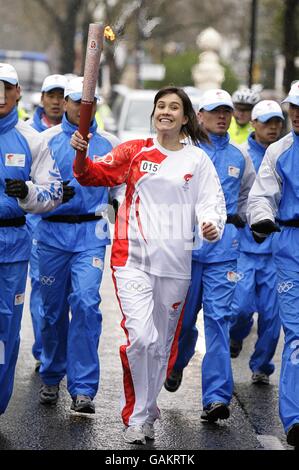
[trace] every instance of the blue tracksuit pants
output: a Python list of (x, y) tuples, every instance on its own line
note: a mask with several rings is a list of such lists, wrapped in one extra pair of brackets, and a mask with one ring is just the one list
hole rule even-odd
[[(58, 384), (66, 373), (68, 391), (72, 397), (79, 395), (88, 395), (93, 399), (98, 389), (99, 379), (99, 370), (98, 347), (101, 330), (102, 318), (99, 306), (101, 300), (99, 290), (102, 278), (106, 246), (89, 249), (76, 253), (62, 251), (44, 244), (40, 243), (38, 248), (41, 291), (43, 303), (43, 310), (41, 326), (42, 344), (43, 348), (41, 358), (40, 374), (44, 383), (48, 385)], [(69, 318), (69, 309), (72, 313)]]
[(236, 285), (232, 307), (233, 314), (230, 332), (230, 337), (235, 340), (241, 342), (249, 335), (253, 322), (253, 315), (256, 310), (258, 313), (258, 338), (252, 355), (249, 364), (250, 368), (253, 372), (260, 371), (269, 375), (274, 372), (274, 365), (272, 361), (279, 338), (281, 325), (279, 317), (276, 284), (277, 286), (276, 269), (271, 254), (254, 254), (241, 252), (237, 262), (237, 267), (239, 279)]
[(279, 309), (279, 313), (285, 336), (280, 377), (279, 402), (279, 408), (280, 416), (286, 433), (292, 425), (299, 422), (299, 272), (290, 271), (280, 268), (277, 272), (277, 286)]
[(180, 370), (187, 366), (195, 351), (195, 347), (198, 334), (196, 327), (197, 314), (203, 305), (206, 351), (202, 365), (202, 383), (203, 405), (205, 407), (216, 400), (229, 405), (233, 390), (233, 383), (229, 345), (229, 328), (231, 313), (230, 305), (232, 301), (235, 285), (233, 274), (236, 270), (236, 261), (206, 264), (192, 260), (192, 278), (186, 301), (182, 328), (179, 340), (178, 356), (174, 368)]
[(37, 242), (33, 240), (32, 248), (29, 265), (29, 274), (31, 281), (30, 309), (32, 321), (34, 336), (34, 343), (32, 347), (32, 354), (36, 360), (40, 360), (42, 348), (41, 330), (41, 326), (42, 310), (43, 309), (40, 289), (39, 268), (39, 264), (37, 250)]
[(18, 356), (20, 341), (20, 332), (22, 315), (24, 303), (24, 296), (27, 276), (28, 262), (26, 261), (11, 263), (0, 263), (0, 342), (1, 346), (0, 369), (0, 414), (4, 413), (8, 405), (13, 389), (15, 368)]

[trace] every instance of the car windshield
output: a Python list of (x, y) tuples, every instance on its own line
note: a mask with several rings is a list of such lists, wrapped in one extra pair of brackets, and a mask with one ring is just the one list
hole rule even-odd
[(153, 100), (152, 98), (145, 101), (141, 100), (132, 101), (129, 106), (127, 115), (126, 119), (125, 128), (126, 131), (150, 131), (150, 127), (151, 121), (150, 117), (152, 112), (153, 106)]

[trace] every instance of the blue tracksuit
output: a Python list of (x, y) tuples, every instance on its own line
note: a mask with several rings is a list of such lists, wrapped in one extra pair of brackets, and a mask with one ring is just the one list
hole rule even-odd
[[(37, 132), (26, 123), (18, 120), (17, 108), (14, 108), (7, 116), (0, 118), (0, 153), (1, 157), (0, 190), (0, 221), (3, 225), (3, 220), (23, 217), (27, 211), (42, 212), (55, 208), (61, 201), (62, 192), (60, 175), (48, 149)], [(0, 305), (0, 348), (2, 353), (0, 360), (0, 414), (4, 413), (13, 390), (14, 372), (18, 354), (20, 339), (20, 329), (23, 306), (28, 264), (31, 250), (31, 237), (29, 228), (25, 225), (12, 227), (0, 226)], [(29, 192), (25, 199), (21, 200), (7, 196), (4, 192), (5, 178), (21, 179), (27, 181)]]
[[(34, 335), (34, 343), (32, 347), (32, 352), (35, 359), (40, 360), (42, 348), (42, 344), (40, 326), (42, 311), (42, 302), (40, 290), (39, 271), (38, 265), (37, 244), (35, 233), (35, 229), (40, 219), (40, 216), (35, 214), (27, 214), (27, 222), (32, 234), (32, 248), (29, 265), (29, 273), (31, 281), (30, 308), (32, 322)], [(34, 117), (27, 122), (38, 132), (43, 132), (49, 128), (42, 122), (42, 116), (44, 112), (44, 108), (42, 106), (38, 106), (35, 111), (33, 116)]]
[(268, 147), (255, 182), (248, 198), (248, 216), (250, 224), (266, 219), (285, 221), (292, 221), (293, 226), (286, 226), (281, 222), (281, 233), (275, 234), (272, 245), (274, 261), (277, 269), (277, 286), (279, 313), (285, 336), (280, 378), (279, 403), (280, 415), (286, 432), (294, 424), (299, 422), (299, 318), (298, 314), (299, 306), (299, 229), (295, 226), (299, 219), (299, 167), (298, 163), (299, 145), (299, 135), (292, 132)]
[[(274, 372), (274, 365), (272, 361), (279, 338), (281, 324), (279, 318), (276, 285), (276, 270), (272, 256), (272, 235), (261, 244), (256, 243), (252, 236), (248, 224), (244, 229), (240, 231), (240, 256), (237, 263), (239, 280), (236, 286), (232, 307), (233, 313), (230, 335), (232, 339), (241, 342), (247, 337), (253, 324), (253, 313), (258, 310), (258, 338), (249, 363), (252, 372), (260, 371), (269, 375)], [(262, 162), (266, 148), (254, 140), (254, 134), (251, 134), (244, 148), (251, 158), (257, 173)]]
[[(198, 334), (195, 326), (198, 312), (203, 304), (206, 347), (206, 353), (203, 360), (202, 367), (203, 406), (205, 407), (213, 402), (218, 401), (228, 404), (232, 396), (233, 384), (229, 346), (229, 324), (231, 313), (230, 307), (237, 278), (236, 271), (236, 262), (238, 255), (238, 230), (232, 225), (227, 223), (222, 239), (212, 244), (204, 241), (202, 247), (193, 251), (192, 262), (192, 278), (186, 302), (182, 329), (179, 341), (179, 350), (177, 359), (174, 369), (179, 370), (186, 366), (194, 353)], [(250, 159), (243, 154), (237, 145), (230, 143), (228, 134), (221, 136), (210, 134), (211, 144), (201, 144), (202, 149), (208, 154), (215, 166), (225, 195), (227, 213), (232, 215), (238, 213), (244, 215), (248, 193), (254, 178), (254, 170)]]
[(48, 127), (43, 123), (42, 118), (42, 117), (44, 113), (44, 109), (42, 106), (38, 106), (35, 110), (33, 116), (28, 122), (33, 128), (39, 132), (42, 132), (48, 129)]
[[(106, 245), (110, 243), (108, 224), (104, 219), (78, 223), (50, 222), (42, 218), (37, 227), (38, 250), (41, 291), (43, 303), (42, 321), (41, 325), (42, 349), (40, 373), (43, 382), (49, 385), (58, 384), (66, 374), (70, 396), (87, 395), (93, 398), (97, 392), (99, 380), (99, 372), (98, 347), (101, 330), (102, 317), (99, 306), (101, 300), (99, 290), (102, 278)], [(62, 124), (43, 132), (64, 180), (70, 180), (70, 185), (75, 187), (76, 194), (72, 199), (48, 215), (70, 215), (101, 214), (108, 204), (108, 189), (104, 187), (82, 187), (73, 176), (74, 151), (70, 144), (71, 135), (78, 128), (71, 124), (64, 115)], [(116, 138), (107, 133), (97, 134), (95, 120), (89, 131), (93, 133), (88, 153), (94, 160), (109, 152), (116, 142)], [(71, 318), (68, 317), (71, 309)]]

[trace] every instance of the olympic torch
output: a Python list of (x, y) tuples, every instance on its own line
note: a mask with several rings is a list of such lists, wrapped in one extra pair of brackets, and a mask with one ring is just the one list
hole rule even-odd
[[(86, 141), (89, 132), (92, 110), (97, 82), (101, 56), (103, 46), (104, 36), (111, 40), (114, 40), (114, 34), (110, 27), (103, 28), (105, 26), (95, 23), (89, 24), (89, 29), (86, 54), (84, 72), (83, 89), (80, 110), (79, 132)], [(84, 162), (86, 155), (86, 151), (81, 151), (77, 150), (74, 165), (75, 172), (79, 174), (82, 173), (84, 166)]]

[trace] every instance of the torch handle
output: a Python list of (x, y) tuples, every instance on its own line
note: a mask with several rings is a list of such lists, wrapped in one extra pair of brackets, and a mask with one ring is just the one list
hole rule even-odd
[[(92, 112), (93, 102), (87, 102), (82, 100), (80, 107), (80, 114), (79, 131), (83, 138), (83, 139), (87, 141), (87, 137), (89, 133)], [(87, 150), (81, 151), (77, 149), (74, 165), (75, 172), (78, 174), (82, 173), (84, 169), (84, 163), (86, 155)]]

